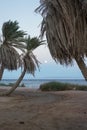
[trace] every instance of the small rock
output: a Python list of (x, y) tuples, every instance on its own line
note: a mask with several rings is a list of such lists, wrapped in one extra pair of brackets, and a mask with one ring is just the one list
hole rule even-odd
[(22, 121), (20, 121), (19, 124), (24, 124), (24, 122)]

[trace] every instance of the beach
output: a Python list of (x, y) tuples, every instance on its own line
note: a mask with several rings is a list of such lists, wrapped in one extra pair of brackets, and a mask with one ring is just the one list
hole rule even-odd
[[(46, 92), (40, 92), (42, 91), (35, 89), (23, 88), (19, 87), (21, 88), (17, 88), (15, 92), (10, 96), (8, 97), (0, 97), (0, 130), (87, 130), (87, 92), (85, 91), (66, 91)], [(0, 92), (5, 91), (10, 88), (8, 87), (0, 87)]]

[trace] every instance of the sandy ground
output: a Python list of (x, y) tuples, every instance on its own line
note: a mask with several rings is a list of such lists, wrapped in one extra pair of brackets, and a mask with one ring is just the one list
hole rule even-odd
[[(24, 88), (19, 88), (9, 97), (0, 97), (0, 130), (87, 130), (87, 92), (85, 91), (69, 91), (51, 92), (41, 92), (36, 90), (32, 90), (34, 91)], [(4, 90), (4, 91), (6, 90), (0, 88), (0, 92)]]

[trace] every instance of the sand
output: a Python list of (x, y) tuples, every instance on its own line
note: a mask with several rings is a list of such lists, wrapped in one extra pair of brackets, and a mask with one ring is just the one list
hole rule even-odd
[[(69, 91), (49, 92), (41, 92), (41, 91), (24, 88), (19, 88), (9, 97), (0, 97), (0, 130), (87, 130), (87, 92), (85, 91)], [(0, 92), (6, 90), (5, 86), (2, 90), (2, 88), (0, 88)]]

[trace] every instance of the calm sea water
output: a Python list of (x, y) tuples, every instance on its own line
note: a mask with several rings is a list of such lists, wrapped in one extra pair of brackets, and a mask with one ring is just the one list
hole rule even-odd
[[(32, 79), (28, 80), (24, 80), (20, 83), (23, 84), (27, 87), (32, 88), (39, 88), (39, 87), (41, 84), (53, 81), (65, 83), (77, 84), (82, 85), (87, 85), (87, 82), (85, 80), (79, 79)], [(14, 80), (12, 79), (5, 79), (1, 81), (0, 82), (1, 83), (3, 83), (7, 84), (16, 82), (15, 78)]]

